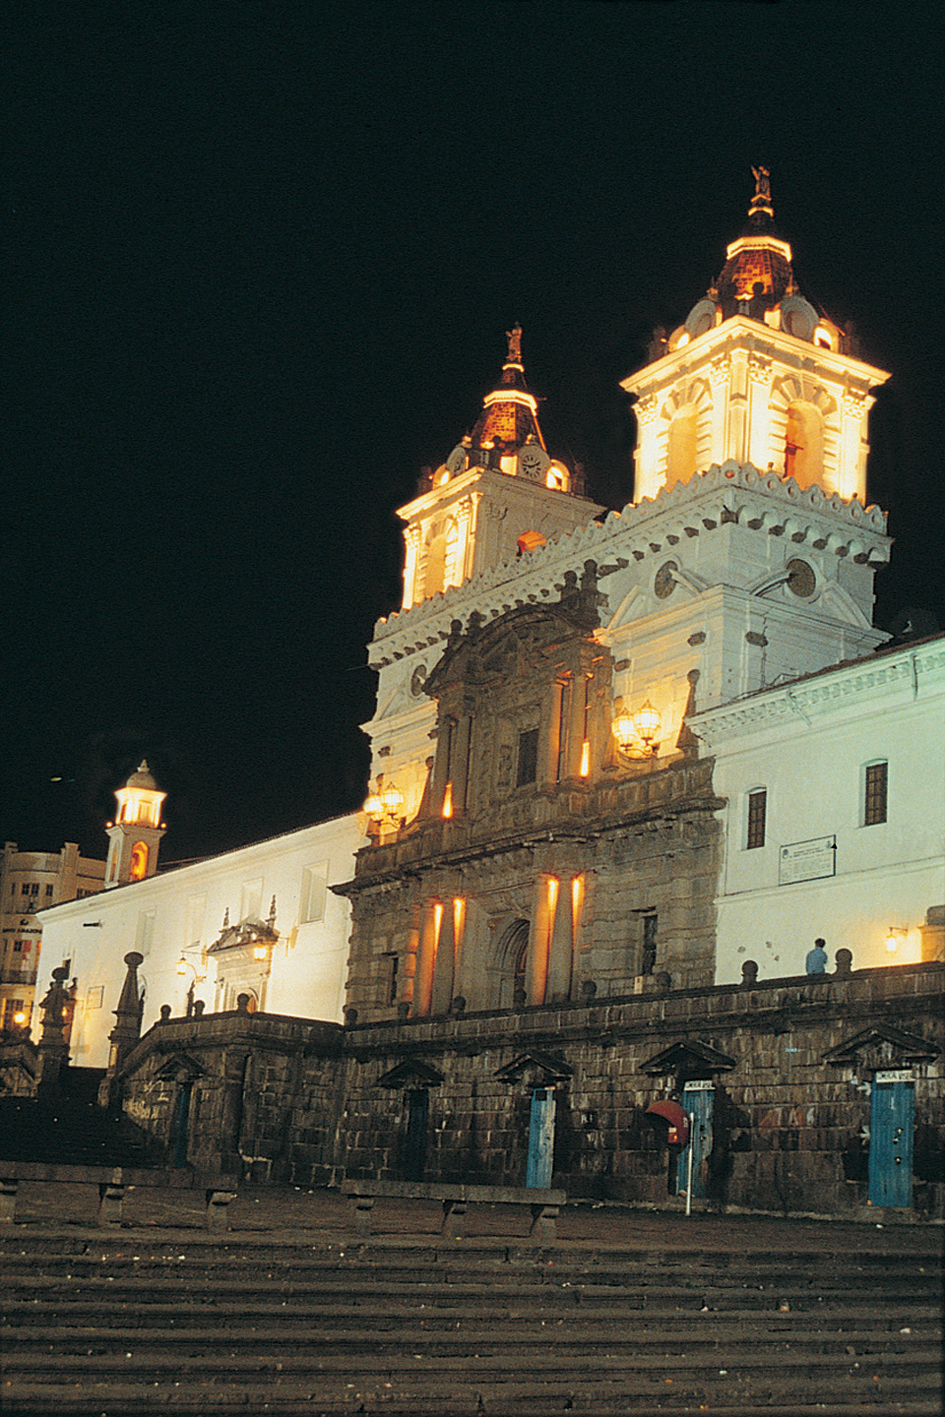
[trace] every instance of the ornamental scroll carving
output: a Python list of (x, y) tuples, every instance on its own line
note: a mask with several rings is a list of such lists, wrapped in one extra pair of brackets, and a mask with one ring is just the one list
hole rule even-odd
[(653, 394), (642, 396), (633, 406), (633, 410), (639, 424), (645, 424), (653, 421), (657, 415), (658, 407), (658, 398)]

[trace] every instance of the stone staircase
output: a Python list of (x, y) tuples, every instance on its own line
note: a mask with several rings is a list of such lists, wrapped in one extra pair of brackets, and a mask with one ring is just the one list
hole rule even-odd
[(423, 1237), (346, 1241), (342, 1235), (235, 1234), (215, 1240), (197, 1231), (87, 1230), (14, 1226), (0, 1240), (4, 1277), (1, 1411), (8, 1417), (117, 1417), (121, 1414), (271, 1414), (514, 1417), (575, 1412), (640, 1417), (653, 1413), (842, 1417), (862, 1414), (940, 1417), (942, 1266), (937, 1233), (895, 1258), (871, 1251), (731, 1254), (682, 1249), (660, 1252), (573, 1242), (546, 1249), (489, 1237), (449, 1242)]

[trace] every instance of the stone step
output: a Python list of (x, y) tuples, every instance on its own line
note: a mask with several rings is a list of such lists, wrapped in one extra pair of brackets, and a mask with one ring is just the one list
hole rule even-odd
[(0, 1242), (5, 1278), (3, 1412), (48, 1417), (88, 1417), (167, 1410), (173, 1414), (245, 1412), (340, 1417), (362, 1412), (401, 1417), (533, 1417), (582, 1411), (600, 1417), (711, 1411), (730, 1417), (863, 1417), (940, 1417), (941, 1261), (936, 1251), (904, 1254), (750, 1255), (627, 1252), (615, 1247), (485, 1245), (303, 1243), (185, 1234), (26, 1232), (17, 1227)]
[(9, 1417), (96, 1417), (169, 1411), (176, 1417), (224, 1417), (228, 1414), (266, 1413), (266, 1417), (299, 1417), (303, 1413), (321, 1417), (352, 1417), (353, 1413), (394, 1417), (563, 1417), (569, 1413), (593, 1413), (594, 1417), (665, 1417), (665, 1413), (707, 1411), (729, 1417), (904, 1417), (941, 1417), (941, 1405), (936, 1393), (923, 1397), (886, 1383), (870, 1397), (856, 1398), (826, 1389), (799, 1392), (783, 1401), (766, 1394), (745, 1393), (740, 1385), (721, 1382), (711, 1394), (711, 1403), (694, 1401), (689, 1392), (665, 1387), (655, 1395), (604, 1381), (563, 1391), (560, 1386), (508, 1384), (501, 1391), (456, 1383), (438, 1392), (399, 1391), (387, 1381), (377, 1390), (367, 1390), (355, 1383), (346, 1383), (344, 1392), (314, 1391), (311, 1383), (288, 1380), (260, 1385), (248, 1383), (227, 1390), (186, 1381), (169, 1386), (160, 1382), (148, 1389), (126, 1381), (116, 1381), (91, 1393), (30, 1383), (18, 1386), (15, 1411), (9, 1408)]
[[(123, 1317), (139, 1326), (204, 1325), (263, 1322), (277, 1318), (281, 1327), (306, 1331), (316, 1322), (322, 1332), (326, 1325), (393, 1326), (420, 1320), (429, 1331), (483, 1321), (480, 1307), (458, 1303), (432, 1308), (421, 1299), (408, 1303), (366, 1302), (361, 1297), (347, 1298), (347, 1302), (283, 1300), (269, 1303), (221, 1302), (213, 1295), (203, 1301), (179, 1294), (162, 1303), (138, 1302)], [(941, 1330), (941, 1304), (911, 1304), (906, 1315), (878, 1304), (864, 1313), (865, 1306), (833, 1304), (816, 1309), (795, 1309), (784, 1313), (777, 1305), (762, 1309), (684, 1309), (670, 1301), (664, 1308), (643, 1311), (629, 1303), (622, 1308), (620, 1322), (640, 1326), (673, 1324), (675, 1331), (698, 1333), (710, 1325), (713, 1332), (726, 1326), (790, 1332), (802, 1325), (810, 1333), (864, 1330), (864, 1321), (869, 1319), (869, 1332), (901, 1334), (904, 1324), (913, 1334)], [(542, 1305), (529, 1296), (516, 1304), (497, 1304), (490, 1311), (490, 1319), (524, 1323), (541, 1320), (542, 1313), (557, 1322), (587, 1326), (615, 1322), (615, 1305), (596, 1304), (591, 1300)], [(112, 1292), (97, 1298), (55, 1302), (55, 1319), (60, 1327), (89, 1327), (116, 1308)], [(5, 1299), (0, 1327), (49, 1326), (49, 1311), (37, 1296), (31, 1299)]]
[(686, 1287), (654, 1281), (645, 1285), (588, 1283), (581, 1280), (520, 1285), (513, 1277), (488, 1285), (454, 1282), (391, 1283), (365, 1276), (312, 1283), (280, 1277), (225, 1280), (182, 1273), (176, 1277), (89, 1275), (48, 1278), (32, 1275), (4, 1276), (7, 1298), (60, 1303), (83, 1297), (126, 1303), (143, 1300), (173, 1304), (184, 1290), (191, 1301), (202, 1292), (214, 1299), (260, 1304), (287, 1299), (312, 1303), (334, 1297), (344, 1302), (355, 1288), (361, 1298), (403, 1306), (422, 1301), (429, 1309), (484, 1308), (491, 1314), (501, 1306), (579, 1307), (588, 1303), (600, 1308), (625, 1306), (628, 1310), (661, 1311), (668, 1307), (696, 1311), (704, 1309), (767, 1311), (788, 1304), (793, 1312), (818, 1312), (840, 1302), (847, 1310), (897, 1307), (907, 1315), (915, 1304), (934, 1303), (941, 1290), (934, 1284), (922, 1287), (900, 1284), (896, 1290), (871, 1291), (868, 1287), (842, 1289), (795, 1287), (788, 1276), (775, 1289), (749, 1285), (723, 1288), (712, 1284)]
[(41, 1326), (6, 1323), (2, 1334), (15, 1366), (36, 1350), (46, 1355), (51, 1347), (61, 1356), (133, 1351), (154, 1356), (167, 1348), (194, 1347), (206, 1354), (230, 1347), (243, 1338), (270, 1354), (277, 1349), (303, 1350), (309, 1359), (325, 1350), (333, 1362), (335, 1355), (393, 1353), (420, 1348), (426, 1355), (448, 1356), (457, 1351), (500, 1349), (507, 1354), (551, 1344), (557, 1356), (574, 1353), (585, 1360), (589, 1346), (641, 1356), (676, 1354), (685, 1345), (689, 1356), (704, 1357), (728, 1347), (734, 1356), (745, 1342), (779, 1355), (803, 1347), (806, 1354), (854, 1356), (897, 1353), (922, 1357), (940, 1354), (941, 1325), (910, 1323), (908, 1330), (812, 1328), (802, 1319), (793, 1325), (771, 1318), (762, 1322), (726, 1321), (696, 1325), (660, 1321), (654, 1325), (627, 1324), (623, 1319), (577, 1324), (571, 1319), (508, 1321), (503, 1333), (461, 1320), (437, 1329), (400, 1323), (321, 1326), (317, 1330), (307, 1329), (290, 1318), (269, 1314), (267, 1322), (207, 1326), (204, 1314), (197, 1319), (184, 1316), (180, 1327), (143, 1325), (70, 1325), (59, 1321)]

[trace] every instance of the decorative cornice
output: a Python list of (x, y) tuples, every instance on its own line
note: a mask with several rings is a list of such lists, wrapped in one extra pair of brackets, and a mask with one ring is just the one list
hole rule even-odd
[(931, 641), (894, 650), (887, 649), (862, 660), (830, 667), (787, 684), (767, 689), (692, 716), (688, 722), (699, 738), (711, 748), (722, 742), (749, 732), (787, 722), (797, 723), (798, 718), (822, 717), (846, 705), (886, 696), (908, 687), (917, 702), (929, 690), (945, 691), (945, 634)]
[(886, 517), (882, 509), (826, 492), (817, 486), (802, 489), (794, 480), (731, 461), (712, 467), (685, 483), (662, 489), (654, 497), (609, 513), (602, 521), (592, 520), (509, 563), (504, 563), (438, 595), (377, 622), (370, 661), (374, 669), (446, 640), (455, 621), (461, 630), (475, 610), (488, 619), (529, 603), (553, 602), (559, 597), (566, 570), (580, 572), (587, 560), (596, 561), (602, 576), (633, 558), (636, 562), (664, 552), (665, 547), (714, 529), (723, 523), (736, 523), (764, 535), (775, 534), (876, 566), (888, 560), (890, 542), (885, 533)]

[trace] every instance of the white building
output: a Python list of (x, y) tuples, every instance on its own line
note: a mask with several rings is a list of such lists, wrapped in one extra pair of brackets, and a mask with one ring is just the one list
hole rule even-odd
[(705, 750), (715, 755), (714, 787), (724, 799), (725, 859), (719, 886), (716, 981), (739, 980), (745, 959), (754, 959), (762, 979), (800, 973), (814, 938), (824, 937), (831, 955), (838, 947), (851, 949), (855, 969), (945, 958), (942, 912), (945, 881), (945, 636), (937, 636), (829, 669), (694, 715), (689, 722)]
[[(852, 951), (856, 967), (937, 957), (945, 884), (945, 675), (942, 639), (886, 651), (872, 620), (874, 574), (890, 556), (885, 514), (865, 503), (868, 416), (873, 390), (888, 375), (860, 360), (847, 335), (808, 303), (794, 283), (791, 247), (774, 230), (767, 174), (761, 169), (746, 232), (728, 247), (722, 274), (624, 389), (638, 397), (637, 501), (609, 515), (585, 498), (575, 472), (549, 455), (524, 378), (520, 329), (511, 331), (506, 359), (475, 425), (405, 507), (405, 583), (402, 610), (378, 622), (369, 660), (379, 675), (376, 713), (369, 724), (375, 780), (368, 831), (374, 843), (397, 842), (415, 820), (476, 811), (473, 761), (514, 800), (577, 794), (712, 755), (723, 830), (716, 909), (715, 979), (737, 981), (748, 958), (766, 978), (799, 973), (815, 936)], [(360, 822), (348, 816), (108, 891), (107, 898), (57, 907), (46, 923), (50, 959), (69, 958), (80, 983), (71, 1050), (74, 1063), (102, 1067), (128, 950), (142, 953), (146, 1028), (166, 1002), (177, 1015), (196, 997), (212, 1012), (231, 1009), (241, 992), (261, 1011), (340, 1019), (348, 958), (349, 907), (326, 887), (352, 880)], [(440, 719), (425, 684), (450, 644), (518, 608), (552, 606), (584, 583), (600, 604), (581, 665), (560, 668), (524, 717), (495, 725), (486, 749), (468, 707)], [(406, 918), (389, 939), (368, 925), (351, 969), (381, 1019), (413, 1006), (420, 930)], [(108, 885), (154, 870), (161, 825), (156, 785), (131, 780), (112, 833)], [(629, 936), (606, 944), (627, 956), (608, 975), (612, 993), (639, 975)], [(679, 867), (667, 857), (659, 890), (675, 901)], [(556, 928), (573, 943), (583, 925), (576, 915)], [(453, 911), (434, 915), (460, 921), (466, 896), (456, 895)], [(644, 972), (663, 970), (658, 939)], [(578, 911), (562, 891), (556, 909)]]
[(354, 852), (364, 842), (355, 816), (349, 815), (111, 889), (99, 896), (62, 905), (44, 916), (44, 958), (68, 958), (77, 981), (77, 999), (70, 1040), (70, 1059), (76, 1067), (105, 1067), (115, 1009), (126, 974), (125, 955), (134, 949), (144, 957), (137, 974), (143, 993), (143, 1030), (159, 1019), (161, 1005), (168, 1004), (174, 1017), (185, 1014), (199, 999), (210, 1013), (236, 1008), (238, 995), (246, 993), (251, 1010), (330, 1020), (341, 1020), (347, 959), (348, 904), (328, 890), (329, 884), (350, 877)]

